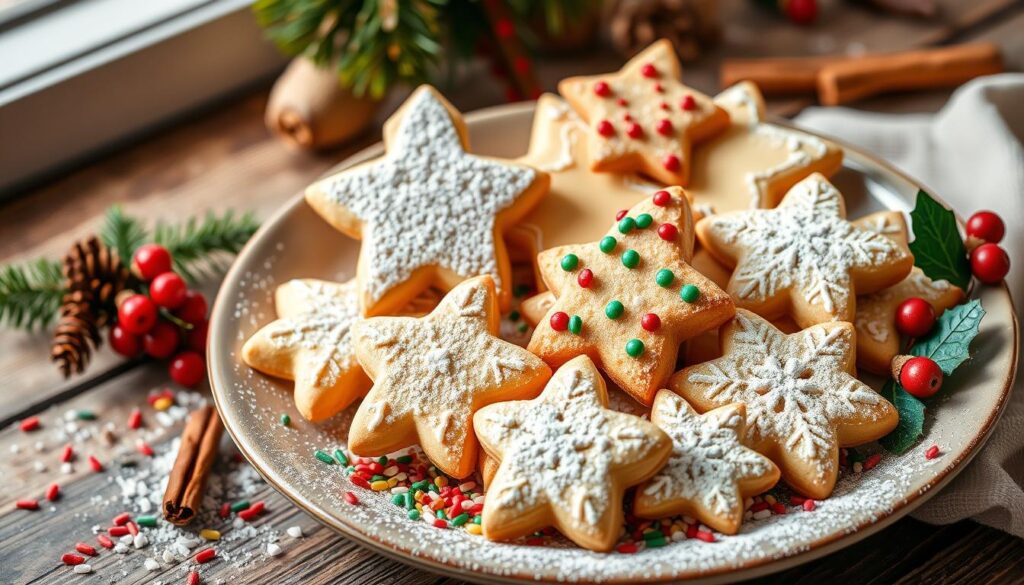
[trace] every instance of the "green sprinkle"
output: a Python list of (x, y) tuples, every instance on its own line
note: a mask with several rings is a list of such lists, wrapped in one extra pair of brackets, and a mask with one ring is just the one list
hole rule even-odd
[(630, 269), (634, 268), (638, 265), (640, 261), (640, 257), (639, 253), (632, 249), (628, 249), (622, 254), (621, 259), (623, 265)]
[(339, 448), (334, 450), (333, 455), (336, 460), (339, 464), (344, 466), (348, 466), (350, 462), (349, 459), (342, 450)]
[(647, 228), (651, 225), (653, 221), (653, 217), (649, 214), (644, 213), (637, 216), (636, 221), (636, 226), (641, 229)]
[(613, 300), (606, 305), (605, 310), (605, 315), (610, 319), (617, 319), (622, 316), (624, 311), (624, 307), (622, 303), (617, 300)]
[(643, 354), (645, 348), (643, 342), (638, 339), (631, 339), (626, 345), (625, 349), (627, 354), (631, 357), (637, 358)]
[(355, 470), (354, 466), (349, 465), (349, 466), (345, 468), (344, 473), (346, 477), (349, 476), (355, 472)]
[(451, 520), (452, 525), (457, 526), (461, 526), (467, 523), (470, 518), (469, 514), (464, 512)]
[(78, 420), (95, 420), (97, 417), (95, 413), (91, 411), (87, 410), (79, 410), (75, 413)]
[(438, 493), (439, 491), (437, 486), (433, 483), (428, 483), (427, 487), (427, 491), (434, 493)]
[(157, 516), (147, 515), (145, 516), (139, 516), (135, 518), (136, 523), (141, 526), (146, 527), (157, 527)]
[(650, 540), (658, 538), (664, 538), (664, 535), (661, 530), (656, 529), (649, 532), (644, 533), (642, 536), (644, 540)]
[(291, 418), (287, 413), (283, 413), (280, 417), (280, 423), (282, 426), (289, 427), (291, 422)]
[(518, 284), (513, 289), (513, 295), (518, 298), (526, 295), (529, 291), (529, 286), (524, 284)]
[(439, 519), (446, 520), (448, 519), (443, 509), (440, 509), (436, 511), (435, 517)]
[(404, 455), (396, 458), (396, 462), (399, 463), (404, 464), (408, 464), (412, 462), (414, 458), (410, 455)]
[(411, 491), (407, 491), (404, 495), (404, 502), (406, 509), (410, 510), (414, 510), (416, 503), (414, 493)]
[(380, 465), (385, 466), (388, 464), (388, 457), (386, 456), (380, 456), (377, 461)]
[(576, 335), (580, 334), (582, 327), (582, 319), (577, 315), (573, 315), (569, 320), (568, 324), (568, 328), (570, 332)]
[(316, 450), (313, 455), (319, 460), (324, 463), (331, 465), (336, 464), (333, 458), (322, 450)]
[(371, 483), (377, 481), (387, 481), (388, 478), (386, 476), (379, 474), (373, 476), (372, 477), (370, 481)]
[(623, 234), (626, 234), (633, 230), (637, 225), (635, 220), (631, 217), (627, 216), (618, 222), (618, 231)]
[(674, 274), (671, 270), (663, 268), (659, 270), (656, 274), (655, 280), (658, 285), (664, 288), (670, 286), (674, 279)]
[(239, 512), (246, 509), (250, 507), (251, 503), (247, 500), (243, 500), (233, 503), (230, 508), (232, 512)]
[(649, 548), (659, 548), (664, 546), (668, 543), (664, 536), (660, 536), (662, 537), (645, 541), (646, 546)]
[(415, 491), (422, 491), (426, 489), (430, 483), (429, 481), (425, 480), (420, 481), (412, 484), (411, 489)]
[(510, 321), (514, 322), (518, 321), (521, 315), (520, 314), (517, 310), (513, 310), (509, 313), (508, 317)]
[(528, 325), (525, 323), (520, 323), (517, 327), (517, 331), (521, 333), (525, 333), (528, 329)]
[(615, 248), (617, 244), (617, 239), (611, 236), (606, 236), (600, 241), (599, 246), (600, 250), (604, 253), (611, 253)]
[(410, 509), (412, 510), (409, 510), (407, 515), (410, 520), (419, 520), (421, 515), (419, 511), (415, 509)]
[(680, 294), (682, 300), (688, 303), (693, 303), (697, 301), (700, 295), (700, 290), (694, 285), (688, 284), (681, 287)]
[(473, 523), (479, 525), (482, 523), (482, 516), (478, 514), (473, 517)]
[(560, 262), (561, 268), (566, 272), (574, 270), (577, 266), (579, 261), (578, 257), (574, 254), (570, 254), (563, 256)]
[(403, 506), (405, 502), (404, 494), (393, 494), (391, 500), (393, 504), (399, 506)]

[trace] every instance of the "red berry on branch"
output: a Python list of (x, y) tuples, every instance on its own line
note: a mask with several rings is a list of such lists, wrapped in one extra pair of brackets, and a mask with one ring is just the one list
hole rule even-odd
[(978, 247), (972, 252), (970, 260), (972, 273), (980, 281), (986, 284), (999, 284), (1010, 270), (1010, 260), (1006, 251), (994, 243), (985, 243)]
[(904, 301), (898, 306), (895, 316), (896, 329), (903, 335), (910, 337), (919, 337), (928, 333), (932, 328), (936, 320), (936, 313), (931, 304), (919, 297), (912, 297)]
[(137, 356), (141, 348), (140, 340), (138, 336), (129, 332), (119, 324), (115, 324), (110, 328), (109, 335), (109, 343), (113, 350), (124, 357), (133, 358)]
[(968, 220), (966, 224), (966, 231), (969, 236), (973, 236), (989, 243), (997, 243), (1001, 241), (1005, 234), (1005, 226), (1000, 216), (990, 211), (979, 211), (972, 215)]
[(176, 326), (166, 321), (160, 321), (143, 337), (143, 344), (146, 354), (154, 358), (163, 359), (170, 357), (174, 352), (178, 345), (180, 340), (178, 329)]
[(187, 332), (186, 339), (186, 343), (187, 347), (201, 354), (205, 354), (207, 345), (208, 327), (208, 321), (204, 320), (193, 324), (193, 328)]
[(182, 305), (185, 300), (187, 291), (187, 286), (184, 280), (177, 274), (173, 272), (165, 272), (152, 280), (150, 287), (150, 296), (157, 305), (170, 309), (175, 309)]
[(187, 290), (184, 301), (175, 313), (179, 318), (188, 323), (194, 324), (206, 319), (208, 307), (207, 302), (203, 294), (197, 291), (191, 290)]
[(126, 332), (138, 335), (144, 334), (154, 326), (157, 320), (157, 307), (150, 298), (141, 294), (134, 294), (123, 301), (118, 310), (118, 323)]
[(941, 369), (932, 359), (925, 357), (912, 357), (905, 362), (899, 372), (899, 382), (906, 391), (917, 398), (928, 398), (934, 395), (941, 388), (943, 381), (943, 374)]
[(205, 376), (203, 360), (199, 353), (192, 351), (183, 351), (175, 356), (171, 361), (169, 365), (169, 374), (173, 381), (183, 386), (189, 387), (193, 387), (199, 384)]
[(807, 25), (812, 23), (817, 19), (818, 11), (817, 0), (789, 0), (785, 5), (785, 12), (790, 21), (796, 24), (803, 25)]
[(167, 249), (160, 245), (151, 243), (140, 246), (133, 255), (132, 263), (142, 279), (148, 282), (160, 274), (170, 271), (172, 267), (172, 259), (170, 254)]
[(566, 313), (558, 311), (552, 314), (549, 321), (552, 329), (556, 331), (564, 331), (568, 328), (569, 317)]

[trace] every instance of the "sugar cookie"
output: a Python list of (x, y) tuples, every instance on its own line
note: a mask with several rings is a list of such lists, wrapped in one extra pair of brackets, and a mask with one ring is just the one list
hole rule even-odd
[(702, 245), (720, 261), (735, 268), (727, 289), (738, 305), (771, 319), (788, 314), (803, 327), (830, 321), (853, 321), (855, 313), (855, 293), (867, 294), (895, 284), (907, 276), (914, 261), (907, 247), (870, 231), (858, 228), (845, 219), (845, 206), (841, 193), (819, 174), (814, 174), (792, 188), (776, 209), (740, 211), (708, 217), (697, 223), (696, 231)]
[(533, 400), (504, 402), (485, 406), (474, 415), (474, 424), (484, 450), (501, 463), (489, 487), (482, 522), (484, 535), (491, 540), (512, 539), (552, 525), (581, 547), (599, 551), (609, 551), (618, 539), (623, 520), (622, 500), (624, 488), (643, 482), (665, 464), (672, 447), (670, 438), (654, 425), (638, 417), (609, 409), (607, 390), (603, 379), (589, 358), (580, 356), (564, 364), (553, 376), (541, 395)]
[(352, 329), (357, 359), (374, 383), (354, 416), (349, 433), (349, 449), (360, 456), (378, 456), (419, 443), (427, 456), (439, 469), (456, 478), (464, 478), (472, 473), (477, 462), (477, 442), (473, 433), (472, 414), (484, 405), (500, 401), (533, 398), (551, 375), (550, 369), (537, 357), (520, 347), (497, 338), (499, 316), (493, 280), (487, 275), (464, 281), (449, 292), (434, 311), (424, 318), (398, 317), (377, 317), (358, 322)]
[(656, 396), (650, 420), (669, 435), (673, 443), (672, 454), (667, 464), (646, 483), (639, 486), (634, 499), (634, 513), (643, 518), (662, 518), (681, 514), (691, 516), (718, 531), (727, 534), (737, 534), (744, 511), (744, 499), (770, 489), (778, 480), (781, 472), (769, 459), (744, 445), (746, 410), (742, 403), (719, 407), (702, 415), (697, 413), (685, 400), (668, 390), (661, 390)]
[(311, 185), (305, 193), (308, 204), (337, 229), (350, 236), (363, 240), (357, 270), (361, 306), (366, 316), (394, 313), (431, 284), (446, 291), (465, 278), (486, 274), (495, 278), (503, 308), (510, 302), (510, 266), (502, 234), (538, 203), (550, 184), (548, 174), (514, 162), (468, 154), (468, 135), (460, 114), (433, 87), (420, 86), (384, 126), (384, 140), (388, 151), (383, 157), (352, 167)]
[(727, 128), (730, 116), (708, 97), (682, 84), (682, 72), (672, 44), (666, 40), (659, 40), (634, 57), (617, 72), (600, 75), (568, 78), (558, 84), (559, 91), (589, 125), (589, 152), (592, 170), (604, 172), (641, 172), (666, 185), (686, 185), (689, 177), (692, 145), (708, 139)]
[(737, 402), (745, 403), (748, 414), (745, 443), (771, 459), (780, 467), (783, 479), (795, 490), (809, 497), (820, 499), (830, 496), (838, 475), (838, 448), (858, 445), (881, 438), (895, 428), (899, 418), (895, 408), (877, 393), (855, 377), (855, 332), (852, 324), (843, 322), (816, 325), (788, 336), (754, 313), (740, 309), (733, 320), (723, 326), (720, 334), (723, 357), (683, 369), (672, 376), (669, 387), (702, 412)]
[(680, 342), (721, 324), (734, 314), (734, 306), (728, 295), (687, 264), (694, 246), (689, 206), (679, 187), (671, 187), (634, 206), (601, 241), (555, 248), (541, 253), (538, 261), (544, 280), (557, 299), (533, 333), (528, 349), (555, 367), (579, 355), (589, 355), (617, 385), (644, 405), (650, 405), (657, 390), (662, 387), (675, 367)]

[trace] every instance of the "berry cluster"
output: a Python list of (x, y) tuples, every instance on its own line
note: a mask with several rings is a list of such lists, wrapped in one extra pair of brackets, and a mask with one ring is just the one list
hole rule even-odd
[(971, 272), (981, 282), (987, 284), (997, 284), (1004, 279), (1010, 268), (1010, 260), (1006, 251), (997, 245), (1005, 235), (1005, 225), (1002, 219), (992, 211), (979, 211), (970, 217), (966, 224), (966, 232), (969, 238), (981, 243), (973, 248), (970, 255)]
[(155, 244), (146, 244), (137, 249), (132, 258), (132, 271), (146, 284), (144, 292), (127, 292), (118, 299), (117, 321), (110, 329), (110, 344), (114, 350), (125, 357), (134, 358), (142, 354), (158, 359), (169, 359), (169, 376), (182, 386), (194, 387), (204, 379), (205, 372), (204, 359), (208, 326), (206, 299), (199, 291), (189, 290), (183, 278), (172, 270), (172, 257), (165, 247)]

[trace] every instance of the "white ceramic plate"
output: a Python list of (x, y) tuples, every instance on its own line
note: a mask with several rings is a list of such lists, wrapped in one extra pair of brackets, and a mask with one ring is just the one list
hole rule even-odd
[[(947, 382), (944, 397), (929, 407), (924, 440), (901, 457), (888, 455), (870, 472), (842, 476), (833, 495), (811, 513), (793, 513), (745, 523), (741, 533), (710, 544), (690, 539), (631, 555), (591, 553), (572, 546), (540, 547), (491, 542), (458, 530), (442, 530), (411, 520), (384, 495), (359, 490), (361, 505), (347, 505), (340, 495), (352, 487), (337, 467), (324, 465), (311, 456), (314, 450), (344, 446), (352, 409), (319, 426), (306, 422), (295, 411), (291, 398), (291, 384), (257, 374), (240, 363), (238, 355), (244, 339), (274, 318), (273, 293), (276, 286), (292, 278), (348, 279), (354, 273), (359, 244), (331, 229), (297, 195), (262, 227), (240, 254), (225, 280), (212, 311), (208, 360), (213, 394), (226, 427), (246, 457), (272, 485), (303, 509), (337, 531), (384, 554), (424, 568), (477, 581), (500, 582), (596, 581), (622, 583), (653, 583), (688, 578), (704, 584), (748, 578), (791, 567), (849, 545), (889, 525), (927, 500), (964, 467), (986, 439), (1006, 402), (1014, 376), (1018, 334), (1012, 304), (1005, 287), (982, 287), (978, 293), (988, 314), (973, 345), (974, 359)], [(851, 219), (882, 209), (909, 210), (919, 185), (882, 162), (847, 147), (844, 168), (833, 180), (845, 195)], [(514, 158), (526, 152), (531, 125), (532, 103), (488, 109), (466, 116), (475, 153)], [(379, 143), (345, 162), (347, 166), (382, 153)], [(923, 453), (931, 444), (940, 445), (944, 455), (929, 462)], [(277, 422), (282, 412), (291, 413), (293, 424), (287, 430)]]

